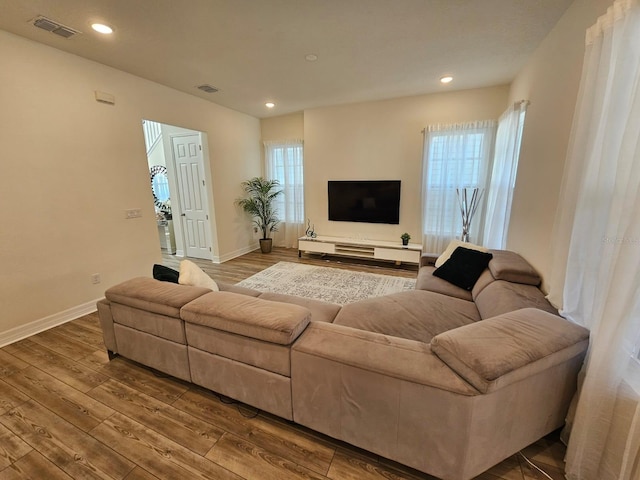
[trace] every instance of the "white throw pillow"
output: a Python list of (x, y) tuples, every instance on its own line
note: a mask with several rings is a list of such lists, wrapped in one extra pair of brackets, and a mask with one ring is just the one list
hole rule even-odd
[(445, 250), (438, 258), (435, 263), (435, 267), (438, 268), (448, 260), (457, 247), (461, 247), (486, 253), (489, 250), (485, 247), (458, 240), (451, 240), (451, 241)]
[(217, 283), (199, 267), (196, 264), (189, 260), (182, 260), (180, 264), (180, 270), (178, 284), (202, 287), (211, 289), (213, 291), (219, 291)]

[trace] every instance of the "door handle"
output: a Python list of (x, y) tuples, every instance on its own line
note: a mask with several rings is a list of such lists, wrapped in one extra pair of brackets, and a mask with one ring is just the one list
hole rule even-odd
[(187, 215), (184, 213), (182, 213), (181, 216), (184, 217)]

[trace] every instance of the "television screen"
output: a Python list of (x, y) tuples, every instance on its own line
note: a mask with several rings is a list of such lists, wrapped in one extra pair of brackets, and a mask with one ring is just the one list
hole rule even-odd
[(328, 204), (329, 220), (337, 221), (395, 224), (399, 224), (400, 190), (400, 180), (387, 180), (351, 181), (328, 181)]

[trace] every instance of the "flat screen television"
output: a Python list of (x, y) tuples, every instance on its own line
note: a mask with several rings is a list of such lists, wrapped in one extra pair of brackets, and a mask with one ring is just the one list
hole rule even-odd
[(369, 180), (363, 181), (347, 180), (345, 181), (328, 181), (328, 212), (329, 220), (336, 221), (395, 224), (399, 224), (400, 190), (401, 180)]

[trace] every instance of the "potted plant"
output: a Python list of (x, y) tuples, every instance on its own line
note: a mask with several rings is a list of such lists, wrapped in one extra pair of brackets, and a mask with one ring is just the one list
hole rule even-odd
[(272, 246), (272, 240), (269, 236), (271, 232), (277, 231), (277, 226), (280, 222), (273, 206), (273, 202), (277, 196), (281, 194), (282, 190), (277, 189), (280, 183), (276, 180), (267, 180), (261, 177), (256, 177), (242, 183), (243, 189), (247, 195), (247, 198), (239, 198), (236, 202), (243, 210), (254, 218), (253, 222), (262, 232), (262, 237), (260, 240), (260, 245), (262, 253), (267, 253), (271, 252)]
[(407, 232), (404, 232), (400, 237), (402, 241), (402, 245), (406, 246), (408, 243), (411, 237)]

